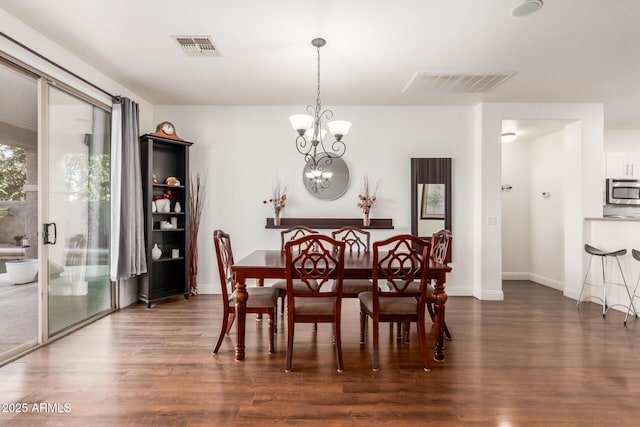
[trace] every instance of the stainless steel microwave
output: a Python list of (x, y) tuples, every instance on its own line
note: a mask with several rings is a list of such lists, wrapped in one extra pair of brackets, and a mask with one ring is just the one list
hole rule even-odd
[(640, 180), (614, 179), (607, 179), (606, 191), (608, 204), (623, 205), (640, 205)]

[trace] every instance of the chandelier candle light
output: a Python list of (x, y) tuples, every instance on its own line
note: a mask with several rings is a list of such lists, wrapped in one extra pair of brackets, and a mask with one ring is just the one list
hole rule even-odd
[(331, 151), (327, 150), (323, 141), (327, 131), (322, 128), (322, 121), (332, 119), (334, 113), (330, 110), (322, 110), (320, 98), (320, 48), (326, 44), (326, 39), (316, 38), (310, 42), (317, 50), (317, 95), (315, 107), (309, 104), (306, 109), (309, 114), (296, 114), (289, 117), (291, 125), (298, 134), (296, 141), (296, 147), (309, 165), (311, 171), (306, 178), (316, 181), (316, 189), (320, 189), (331, 178), (324, 170), (324, 166), (331, 164), (334, 158), (342, 157), (346, 150), (346, 145), (341, 139), (349, 133), (351, 125), (349, 121), (335, 120), (327, 123), (330, 132), (335, 139), (329, 147)]
[(310, 186), (314, 192), (319, 193), (317, 192), (323, 191), (330, 186), (330, 180), (333, 176), (333, 172), (325, 172), (321, 170), (315, 169), (310, 172), (306, 172), (305, 175), (309, 182)]

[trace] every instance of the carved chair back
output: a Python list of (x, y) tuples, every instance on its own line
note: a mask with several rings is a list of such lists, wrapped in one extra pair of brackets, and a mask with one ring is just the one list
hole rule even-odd
[(300, 226), (295, 226), (285, 230), (281, 231), (281, 250), (284, 251), (285, 249), (285, 244), (289, 241), (291, 241), (307, 235), (318, 233), (318, 231), (305, 226), (298, 225)]
[[(341, 297), (344, 268), (344, 255), (345, 243), (334, 239), (328, 236), (317, 233), (313, 233), (285, 243), (286, 262), (287, 296), (322, 297), (336, 297), (340, 301)], [(293, 280), (298, 281), (306, 286), (293, 288)], [(332, 290), (331, 282), (336, 283)]]
[(431, 259), (441, 264), (445, 264), (449, 262), (451, 258), (451, 250), (452, 234), (450, 230), (442, 229), (432, 235), (431, 242), (431, 248), (430, 259)]
[(233, 266), (234, 262), (230, 239), (230, 235), (220, 230), (215, 230), (213, 237), (216, 252), (218, 268), (222, 292), (223, 301), (228, 301), (229, 295), (233, 292), (235, 287), (234, 276), (231, 267)]
[(357, 252), (358, 253), (367, 253), (370, 249), (370, 234), (369, 232), (353, 226), (346, 226), (331, 232), (333, 239), (344, 241), (345, 243), (345, 250), (351, 253)]
[[(428, 264), (428, 257), (431, 247), (429, 242), (409, 234), (401, 234), (373, 244), (373, 295), (374, 309), (376, 311), (379, 297), (416, 297), (418, 307), (425, 302), (426, 292)], [(386, 287), (379, 286), (379, 282), (386, 282)]]

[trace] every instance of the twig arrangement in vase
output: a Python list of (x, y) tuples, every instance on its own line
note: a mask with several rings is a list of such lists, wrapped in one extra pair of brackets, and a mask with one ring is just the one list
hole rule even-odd
[(198, 290), (197, 285), (198, 259), (197, 239), (202, 211), (205, 197), (205, 188), (206, 176), (204, 182), (201, 182), (201, 178), (200, 173), (197, 173), (195, 187), (192, 176), (189, 177), (191, 191), (189, 195), (189, 248), (189, 263), (188, 267), (189, 283), (189, 292), (193, 295), (197, 295)]
[(357, 205), (363, 213), (363, 226), (367, 227), (370, 226), (370, 211), (372, 206), (376, 199), (376, 195), (379, 182), (378, 180), (372, 194), (370, 191), (368, 175), (365, 175), (363, 179), (362, 190), (358, 197), (359, 197), (359, 201)]
[(267, 200), (263, 200), (263, 204), (268, 204), (272, 209), (274, 213), (274, 217), (273, 226), (280, 226), (280, 214), (281, 210), (285, 207), (286, 195), (287, 187), (281, 183), (279, 179), (276, 177), (272, 184), (272, 197)]

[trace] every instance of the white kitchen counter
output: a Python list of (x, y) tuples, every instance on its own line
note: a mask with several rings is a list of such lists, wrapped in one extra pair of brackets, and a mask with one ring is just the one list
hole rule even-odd
[(640, 222), (640, 217), (587, 217), (586, 216), (585, 221), (615, 221)]
[[(584, 227), (585, 243), (604, 250), (610, 251), (623, 249), (627, 249), (627, 254), (619, 258), (626, 281), (632, 293), (640, 276), (640, 262), (631, 257), (631, 249), (640, 249), (640, 218), (591, 217), (585, 218)], [(628, 297), (623, 286), (609, 285), (607, 296), (611, 303), (628, 305)], [(592, 264), (590, 282), (595, 283), (601, 283), (602, 278), (600, 258), (594, 257)], [(622, 283), (615, 261), (609, 263), (612, 282)], [(593, 295), (602, 296), (602, 288), (589, 287)], [(589, 256), (581, 247), (584, 260), (585, 275)], [(634, 299), (635, 307), (640, 310), (640, 297)]]

